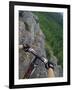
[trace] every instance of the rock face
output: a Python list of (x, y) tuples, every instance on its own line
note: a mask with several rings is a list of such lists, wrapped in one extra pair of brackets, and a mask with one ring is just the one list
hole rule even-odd
[[(44, 43), (45, 45), (45, 37), (41, 30), (39, 25), (39, 21), (38, 17), (31, 12), (27, 11), (29, 12), (26, 11), (22, 12), (24, 11), (19, 11), (19, 44), (25, 44), (25, 43), (30, 45), (33, 49), (35, 49), (37, 53), (41, 56), (42, 54), (45, 58), (46, 56), (45, 47)], [(24, 52), (23, 50), (19, 50), (19, 78), (22, 79), (25, 73), (28, 68), (28, 67), (33, 59), (34, 59), (34, 56), (32, 54)], [(29, 77), (32, 78), (44, 78), (48, 76), (47, 73), (47, 71), (44, 64), (43, 64), (38, 58), (36, 62), (37, 66), (35, 70), (31, 76)], [(61, 67), (57, 65), (57, 60), (55, 56), (53, 56), (52, 58), (51, 56), (51, 61), (55, 63), (55, 76), (62, 76), (62, 73), (60, 73)]]

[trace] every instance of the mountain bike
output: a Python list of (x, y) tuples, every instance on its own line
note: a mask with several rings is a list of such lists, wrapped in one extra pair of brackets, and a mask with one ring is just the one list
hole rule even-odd
[(38, 55), (36, 51), (27, 44), (22, 44), (24, 45), (19, 45), (19, 49), (22, 49), (26, 52), (33, 54), (35, 57), (33, 61), (32, 61), (24, 75), (23, 79), (27, 78), (31, 78), (30, 77), (35, 70), (37, 66), (36, 61), (38, 59), (42, 61), (44, 63), (45, 67), (48, 71), (48, 77), (54, 77), (55, 76), (54, 73), (54, 64), (47, 59), (43, 56)]

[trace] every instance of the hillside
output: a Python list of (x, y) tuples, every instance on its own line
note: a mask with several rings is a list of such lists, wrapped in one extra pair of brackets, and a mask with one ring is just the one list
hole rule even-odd
[(46, 54), (49, 54), (46, 56), (52, 55), (52, 52), (58, 59), (58, 64), (62, 66), (63, 68), (63, 17), (61, 13), (56, 13), (46, 12), (48, 13), (44, 12), (46, 13), (42, 12), (34, 12), (34, 14), (36, 14), (38, 16), (41, 30), (42, 30), (45, 36), (45, 44)]

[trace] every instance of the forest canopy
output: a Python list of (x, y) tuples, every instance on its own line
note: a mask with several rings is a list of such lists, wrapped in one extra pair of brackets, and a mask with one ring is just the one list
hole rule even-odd
[(51, 55), (53, 53), (58, 59), (58, 64), (62, 66), (63, 68), (63, 17), (62, 13), (58, 13), (48, 12), (32, 12), (38, 16), (39, 20), (40, 27), (45, 36), (45, 48), (47, 56)]

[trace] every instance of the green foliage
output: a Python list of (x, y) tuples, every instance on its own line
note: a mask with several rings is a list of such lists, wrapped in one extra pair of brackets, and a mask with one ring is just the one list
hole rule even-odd
[(62, 14), (58, 13), (53, 13), (49, 12), (45, 13), (47, 12), (43, 13), (45, 12), (34, 12), (34, 14), (36, 14), (38, 16), (41, 29), (45, 36), (45, 45), (46, 53), (49, 59), (50, 57), (50, 55), (53, 54), (58, 58), (58, 64), (62, 65), (63, 67), (63, 19)]

